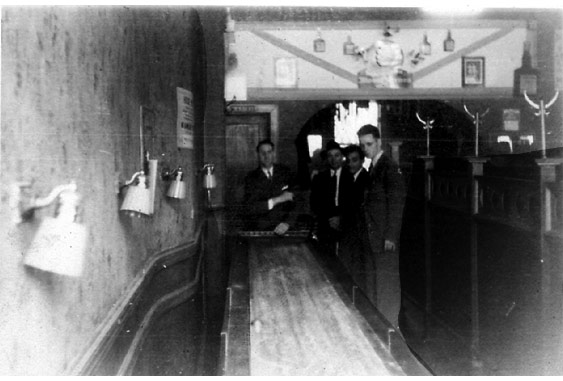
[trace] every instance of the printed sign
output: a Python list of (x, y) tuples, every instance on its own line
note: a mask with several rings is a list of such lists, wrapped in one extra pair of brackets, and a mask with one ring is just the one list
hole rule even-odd
[(184, 148), (193, 149), (194, 116), (193, 101), (193, 95), (191, 91), (177, 87), (177, 107), (178, 111), (177, 116), (177, 144), (178, 148)]

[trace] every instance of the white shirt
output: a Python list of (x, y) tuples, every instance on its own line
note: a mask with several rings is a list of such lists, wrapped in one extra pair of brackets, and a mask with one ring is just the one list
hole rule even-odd
[(336, 170), (331, 169), (331, 177), (335, 175), (336, 175), (336, 184), (335, 201), (335, 205), (338, 206), (339, 205), (338, 201), (339, 195), (339, 186), (340, 176), (342, 169), (342, 167), (341, 167)]
[(363, 168), (361, 168), (355, 173), (354, 173), (353, 177), (354, 175), (354, 182), (355, 182), (362, 171), (366, 169), (362, 167)]
[(270, 179), (272, 176), (273, 178), (273, 166), (268, 169), (264, 168), (262, 168), (262, 170), (266, 176), (266, 177)]

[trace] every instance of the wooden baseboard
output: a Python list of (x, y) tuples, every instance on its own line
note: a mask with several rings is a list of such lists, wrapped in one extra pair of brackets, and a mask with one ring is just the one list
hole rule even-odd
[[(201, 269), (200, 242), (199, 237), (194, 241), (165, 251), (154, 256), (150, 260), (134, 279), (121, 298), (110, 311), (104, 321), (99, 327), (92, 341), (85, 351), (68, 370), (67, 375), (113, 375), (131, 372), (134, 365), (137, 351), (153, 319), (162, 313), (184, 301), (198, 289)], [(178, 272), (187, 278), (179, 282), (177, 278), (168, 276), (173, 272)], [(175, 279), (176, 284), (166, 284), (166, 279)]]

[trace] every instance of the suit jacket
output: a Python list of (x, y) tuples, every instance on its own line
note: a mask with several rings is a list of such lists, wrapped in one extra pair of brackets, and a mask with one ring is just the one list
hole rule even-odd
[(336, 216), (342, 216), (343, 212), (350, 207), (353, 182), (353, 176), (343, 167), (340, 174), (339, 189), (338, 206), (335, 205), (335, 189), (330, 170), (325, 170), (319, 173), (313, 178), (311, 187), (310, 202), (311, 209), (321, 222), (326, 221), (331, 217)]
[(357, 229), (358, 224), (364, 219), (361, 216), (364, 199), (367, 186), (370, 180), (370, 176), (366, 169), (362, 168), (355, 180), (352, 174), (352, 182), (350, 194), (350, 200), (346, 208), (343, 212), (344, 218), (344, 227), (347, 231)]
[(268, 209), (268, 199), (279, 196), (285, 188), (290, 191), (294, 188), (294, 178), (289, 168), (281, 164), (274, 164), (272, 179), (268, 179), (260, 167), (248, 173), (245, 178), (244, 196), (243, 205), (244, 209), (245, 227), (248, 230), (273, 230), (280, 222), (285, 222), (291, 225), (293, 221), (293, 217), (291, 213), (294, 207), (294, 202), (286, 202), (277, 205), (271, 210)]
[(403, 209), (405, 196), (405, 186), (403, 178), (400, 173), (398, 165), (389, 157), (384, 153), (373, 168), (369, 171), (369, 181), (365, 191), (363, 207), (364, 227), (366, 231), (369, 245), (375, 254), (384, 251), (384, 240), (391, 240), (398, 246), (401, 226)]
[(355, 180), (353, 180), (352, 193), (352, 206), (356, 210), (361, 207), (364, 201), (365, 191), (368, 184), (370, 180), (369, 174), (365, 168), (361, 168), (360, 172)]

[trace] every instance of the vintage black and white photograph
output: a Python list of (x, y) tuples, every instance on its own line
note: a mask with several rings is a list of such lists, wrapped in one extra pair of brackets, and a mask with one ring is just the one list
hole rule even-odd
[(462, 57), (462, 87), (477, 86), (485, 86), (485, 57)]
[(0, 377), (119, 376), (327, 377), (464, 376), (563, 376), (563, 5), (550, 0), (443, 2), (239, 2), (208, 2), (60, 4), (23, 3), (1, 4), (0, 235)]

